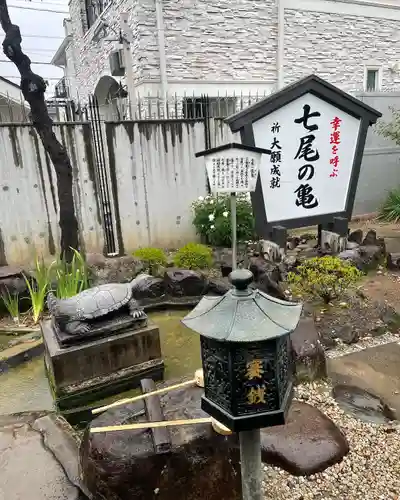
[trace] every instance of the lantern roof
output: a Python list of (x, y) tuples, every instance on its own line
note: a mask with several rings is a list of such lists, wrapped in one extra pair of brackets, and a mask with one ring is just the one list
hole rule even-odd
[(209, 149), (201, 151), (195, 154), (195, 157), (208, 156), (208, 155), (220, 152), (227, 150), (236, 149), (257, 153), (264, 154), (270, 154), (271, 152), (270, 150), (253, 146), (249, 146), (244, 144), (238, 143), (228, 143), (223, 145)]
[(260, 291), (248, 287), (254, 279), (252, 273), (244, 268), (231, 272), (229, 279), (235, 287), (221, 297), (204, 296), (199, 303), (182, 321), (184, 325), (205, 337), (219, 341), (234, 342), (257, 342), (276, 338), (292, 332), (296, 327), (299, 321), (303, 304), (285, 301), (272, 297)]

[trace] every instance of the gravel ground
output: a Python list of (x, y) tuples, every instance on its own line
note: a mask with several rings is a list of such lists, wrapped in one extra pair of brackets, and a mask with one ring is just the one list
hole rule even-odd
[(265, 466), (265, 499), (282, 500), (400, 500), (400, 426), (398, 422), (385, 425), (377, 425), (369, 424), (353, 418), (342, 411), (330, 395), (331, 387), (325, 383), (313, 383), (297, 387), (296, 398), (315, 406), (333, 420), (345, 434), (350, 444), (350, 453), (338, 464), (329, 468), (325, 471), (308, 477), (295, 477), (275, 467)]

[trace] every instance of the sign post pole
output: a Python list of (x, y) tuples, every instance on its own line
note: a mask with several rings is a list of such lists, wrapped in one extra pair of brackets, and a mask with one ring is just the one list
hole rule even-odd
[(262, 472), (261, 449), (261, 435), (259, 429), (253, 429), (255, 430), (239, 432), (241, 468), (242, 488), (242, 496), (243, 500), (262, 500)]
[(237, 224), (236, 201), (236, 193), (232, 192), (230, 197), (231, 217), (231, 223), (232, 257), (232, 270), (235, 270), (237, 267)]

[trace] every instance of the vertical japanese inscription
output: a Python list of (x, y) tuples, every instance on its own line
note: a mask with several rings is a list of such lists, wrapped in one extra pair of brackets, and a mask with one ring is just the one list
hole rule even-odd
[(310, 106), (306, 104), (303, 107), (303, 114), (301, 117), (294, 119), (294, 123), (302, 125), (306, 133), (300, 137), (298, 149), (294, 159), (301, 160), (302, 164), (299, 168), (297, 177), (301, 183), (294, 192), (296, 196), (295, 202), (296, 206), (311, 209), (317, 207), (320, 203), (313, 190), (312, 181), (315, 174), (315, 163), (319, 160), (320, 156), (314, 142), (316, 138), (315, 133), (319, 130), (319, 126), (314, 120), (322, 115), (318, 111), (312, 112)]
[(330, 164), (331, 164), (333, 168), (330, 177), (337, 177), (339, 168), (339, 156), (338, 149), (340, 142), (340, 134), (341, 136), (340, 126), (342, 121), (339, 117), (335, 116), (331, 122), (332, 130), (330, 136), (330, 143), (332, 147), (332, 156), (330, 160)]
[(263, 361), (258, 359), (255, 359), (247, 363), (246, 368), (246, 377), (247, 381), (251, 383), (248, 390), (247, 395), (247, 400), (248, 404), (253, 405), (265, 404), (266, 402), (265, 395), (266, 387), (263, 381), (263, 376), (264, 372)]
[(279, 132), (281, 127), (278, 122), (274, 122), (271, 128), (271, 132), (274, 134), (272, 143), (271, 148), (270, 160), (271, 164), (270, 175), (271, 173), (270, 188), (273, 189), (280, 188), (281, 174), (282, 148), (278, 139)]
[(232, 156), (212, 158), (211, 189), (219, 191), (245, 191), (249, 190), (250, 183), (254, 181), (258, 173), (255, 161), (253, 157), (232, 155)]

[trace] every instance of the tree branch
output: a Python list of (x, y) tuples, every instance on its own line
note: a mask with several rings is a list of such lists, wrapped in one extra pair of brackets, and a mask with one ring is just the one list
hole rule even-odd
[(46, 151), (54, 166), (56, 174), (60, 212), (59, 217), (59, 224), (61, 231), (61, 256), (69, 261), (73, 254), (71, 248), (79, 249), (78, 224), (74, 208), (72, 166), (65, 147), (59, 142), (53, 130), (53, 122), (49, 115), (45, 99), (46, 84), (43, 78), (31, 71), (31, 61), (28, 56), (24, 54), (21, 48), (22, 39), (19, 27), (11, 22), (8, 10), (7, 0), (0, 0), (0, 23), (5, 35), (3, 43), (3, 51), (7, 58), (15, 64), (21, 76), (21, 81), (20, 85), (23, 96), (30, 106), (32, 121)]

